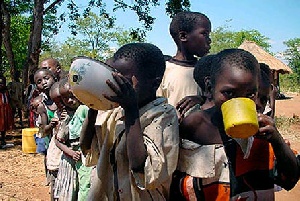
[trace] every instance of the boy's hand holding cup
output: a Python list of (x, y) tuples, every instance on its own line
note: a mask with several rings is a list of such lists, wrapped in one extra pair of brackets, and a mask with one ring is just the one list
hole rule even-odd
[(227, 101), (222, 104), (221, 108), (223, 119), (224, 127), (226, 134), (232, 137), (233, 138), (247, 138), (254, 135), (258, 132), (259, 127), (257, 113), (256, 109), (256, 105), (254, 101), (248, 98), (234, 98)]

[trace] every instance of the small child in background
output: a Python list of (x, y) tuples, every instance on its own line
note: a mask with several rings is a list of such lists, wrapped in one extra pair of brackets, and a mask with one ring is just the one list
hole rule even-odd
[(0, 149), (5, 148), (6, 146), (6, 139), (5, 141), (6, 136), (6, 132), (12, 129), (14, 124), (14, 120), (12, 110), (10, 106), (10, 102), (9, 95), (8, 91), (6, 87), (6, 79), (1, 73), (0, 76), (0, 128), (1, 136)]
[(166, 70), (160, 86), (157, 91), (157, 95), (167, 98), (169, 104), (173, 105), (178, 111), (181, 118), (187, 111), (197, 104), (201, 105), (203, 102), (201, 89), (193, 79), (193, 75), (194, 67), (197, 61), (197, 57), (202, 57), (209, 52), (211, 40), (209, 36), (211, 31), (211, 22), (207, 16), (199, 12), (183, 11), (185, 12), (180, 12), (174, 16), (170, 25), (170, 33), (177, 47), (176, 55), (166, 61)]
[(277, 94), (277, 88), (272, 84), (270, 79), (271, 75), (271, 71), (268, 65), (264, 63), (260, 63), (261, 75), (262, 78), (260, 82), (260, 85), (266, 90), (268, 89), (269, 91), (267, 99), (263, 101), (267, 101), (265, 108), (263, 112), (265, 114), (273, 118), (275, 117), (275, 101)]
[(11, 100), (11, 104), (10, 102), (12, 108), (14, 119), (17, 113), (19, 119), (19, 123), (22, 128), (23, 126), (23, 116), (22, 112), (23, 106), (24, 87), (22, 81), (21, 83), (20, 78), (21, 74), (20, 71), (16, 71), (14, 76), (14, 80), (8, 84), (8, 87)]
[(39, 96), (39, 92), (36, 87), (36, 85), (34, 81), (34, 74), (30, 74), (32, 75), (29, 75), (29, 79), (30, 83), (26, 89), (24, 93), (25, 95), (25, 104), (27, 107), (26, 115), (28, 118), (28, 124), (30, 128), (36, 127), (35, 126), (35, 121), (36, 121), (34, 112), (32, 111), (30, 105), (32, 100), (38, 96)]
[[(200, 111), (197, 116), (191, 114), (185, 118), (180, 125), (180, 133), (183, 142), (180, 151), (180, 156), (178, 165), (178, 169), (182, 174), (178, 176), (173, 185), (177, 186), (176, 192), (177, 200), (237, 200), (246, 199), (253, 200), (274, 200), (274, 184), (277, 184), (288, 190), (292, 189), (299, 179), (299, 176), (296, 158), (292, 151), (285, 142), (276, 128), (272, 118), (260, 113), (264, 104), (258, 102), (264, 99), (263, 97), (268, 96), (269, 90), (262, 92), (259, 86), (260, 71), (258, 62), (252, 54), (244, 50), (238, 49), (226, 49), (217, 54), (212, 64), (211, 78), (210, 79), (215, 106), (206, 110)], [(225, 101), (239, 97), (246, 97), (256, 101), (259, 110), (258, 118), (260, 127), (258, 133), (254, 136), (254, 140), (249, 154), (246, 158), (239, 144), (232, 138), (225, 134), (221, 110), (221, 106)], [(274, 155), (276, 158), (276, 163), (274, 163)], [(274, 175), (275, 169), (278, 174)], [(259, 92), (259, 96), (257, 99), (257, 92)]]
[(75, 97), (71, 91), (69, 83), (67, 78), (63, 78), (60, 82), (59, 87), (59, 92), (61, 96), (62, 101), (64, 105), (64, 110), (60, 116), (60, 123), (58, 132), (57, 132), (55, 141), (58, 148), (60, 148), (63, 152), (60, 163), (57, 178), (55, 182), (54, 193), (54, 197), (60, 200), (87, 200), (87, 196), (90, 188), (90, 177), (92, 168), (84, 166), (82, 162), (81, 156), (81, 152), (79, 144), (79, 139), (82, 126), (83, 122), (87, 115), (88, 110), (87, 106), (81, 104)]
[(53, 101), (50, 97), (49, 94), (51, 86), (53, 85), (55, 81), (54, 79), (54, 75), (50, 70), (44, 69), (40, 69), (35, 72), (34, 76), (34, 80), (38, 90), (39, 90), (43, 98), (42, 102), (43, 103), (38, 105), (37, 112), (39, 115), (40, 120), (39, 125), (39, 131), (36, 137), (36, 141), (38, 141), (38, 144), (43, 145), (43, 141), (45, 146), (43, 147), (39, 146), (40, 150), (36, 150), (40, 153), (44, 154), (45, 156), (44, 162), (45, 166), (46, 178), (46, 185), (50, 185), (50, 180), (46, 165), (47, 155), (47, 151), (50, 141), (52, 133), (52, 129), (56, 126), (58, 122), (56, 118), (52, 118), (54, 117), (54, 113), (57, 108), (57, 107)]
[[(57, 125), (53, 128), (52, 137), (50, 141), (49, 146), (47, 150), (47, 159), (46, 164), (50, 179), (50, 191), (51, 201), (55, 200), (54, 195), (54, 190), (55, 180), (56, 180), (60, 162), (62, 154), (62, 151), (57, 147), (55, 143), (55, 139), (57, 134), (60, 122), (58, 121), (57, 120)], [(52, 86), (49, 93), (50, 97), (54, 102), (57, 106), (57, 110), (55, 111), (54, 118), (59, 119), (62, 112), (64, 108), (62, 102), (61, 97), (59, 91), (59, 82), (55, 82)]]

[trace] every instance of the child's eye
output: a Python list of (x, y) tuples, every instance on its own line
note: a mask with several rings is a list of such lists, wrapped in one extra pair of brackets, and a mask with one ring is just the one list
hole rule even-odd
[(233, 92), (231, 91), (225, 91), (223, 92), (222, 92), (225, 97), (229, 99), (233, 97)]

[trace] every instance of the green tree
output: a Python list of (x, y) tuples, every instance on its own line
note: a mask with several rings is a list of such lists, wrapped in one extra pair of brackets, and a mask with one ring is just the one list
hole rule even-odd
[(130, 35), (130, 30), (126, 30), (120, 27), (112, 27), (107, 18), (99, 17), (91, 12), (88, 16), (78, 19), (78, 33), (76, 36), (70, 37), (63, 43), (50, 43), (51, 48), (47, 50), (42, 52), (41, 56), (41, 60), (52, 57), (58, 59), (65, 70), (69, 69), (72, 59), (77, 56), (86, 56), (100, 60), (105, 60), (113, 55), (114, 51), (119, 47), (124, 44), (138, 41)]
[[(49, 42), (52, 34), (56, 34), (60, 27), (62, 21), (66, 21), (67, 17), (70, 21), (69, 27), (71, 28), (73, 35), (77, 34), (76, 27), (76, 20), (82, 15), (84, 16), (91, 11), (91, 9), (97, 8), (100, 12), (96, 13), (100, 16), (105, 15), (109, 16), (114, 14), (107, 13), (104, 0), (92, 0), (86, 1), (87, 5), (82, 13), (78, 12), (80, 11), (77, 0), (3, 0), (0, 1), (1, 11), (1, 31), (3, 28), (3, 36), (0, 41), (7, 44), (5, 47), (12, 74), (15, 68), (14, 59), (14, 53), (12, 50), (10, 32), (11, 34), (10, 24), (11, 20), (10, 16), (24, 15), (31, 17), (30, 34), (27, 47), (27, 53), (23, 68), (24, 83), (27, 85), (28, 71), (34, 71), (38, 65), (41, 48), (49, 48), (49, 43), (44, 43), (44, 47), (42, 44), (42, 33), (46, 36), (44, 42)], [(157, 0), (137, 0), (128, 2), (124, 0), (113, 0), (114, 5), (113, 12), (120, 9), (123, 10), (130, 10), (137, 14), (139, 22), (141, 22), (142, 26), (141, 28), (132, 29), (129, 34), (135, 39), (140, 40), (144, 38), (146, 31), (150, 30), (155, 20), (155, 17), (151, 16), (151, 8), (159, 5), (161, 3)], [(166, 12), (170, 17), (179, 11), (188, 9), (190, 5), (189, 0), (166, 0)], [(68, 11), (66, 11), (57, 17), (57, 11), (63, 4), (67, 5)], [(0, 61), (1, 69), (4, 62)], [(2, 60), (2, 50), (0, 56)]]
[(300, 82), (300, 38), (295, 38), (284, 42), (284, 43), (287, 47), (287, 49), (284, 53), (284, 56), (287, 61), (288, 61), (288, 65), (292, 68), (293, 72), (293, 74), (289, 75), (288, 78), (290, 81), (291, 82), (299, 86)]
[(270, 39), (263, 35), (258, 31), (256, 30), (243, 30), (235, 32), (230, 30), (228, 26), (226, 24), (225, 26), (217, 27), (211, 34), (211, 40), (212, 40), (210, 53), (216, 53), (224, 49), (231, 48), (236, 48), (240, 46), (243, 42), (245, 40), (253, 41), (254, 42), (265, 50), (270, 53), (269, 49), (271, 46), (268, 41)]

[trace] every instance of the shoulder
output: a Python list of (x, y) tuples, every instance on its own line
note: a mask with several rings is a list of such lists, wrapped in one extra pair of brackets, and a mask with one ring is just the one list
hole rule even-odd
[(205, 112), (201, 111), (197, 111), (193, 112), (184, 118), (180, 124), (180, 130), (183, 131), (189, 130), (189, 131), (193, 130), (197, 130), (197, 128), (201, 127), (203, 123), (207, 121), (208, 117), (208, 116)]
[(40, 114), (46, 113), (47, 112), (46, 109), (45, 105), (42, 103), (40, 103), (37, 108), (37, 112)]
[(175, 108), (167, 103), (165, 98), (157, 98), (157, 99), (151, 102), (142, 108), (140, 110), (140, 121), (143, 126), (143, 127), (151, 124), (156, 125), (160, 125), (160, 126), (164, 125), (168, 126), (169, 125), (174, 125), (178, 127), (178, 117)]
[(153, 116), (154, 118), (157, 116), (175, 116), (177, 117), (176, 109), (171, 105), (165, 102), (168, 101), (164, 98), (160, 97), (150, 103), (145, 107), (141, 109), (142, 114), (144, 113), (149, 117)]

